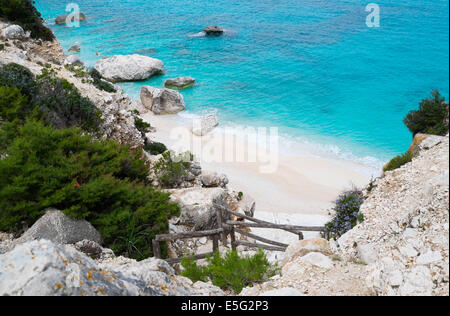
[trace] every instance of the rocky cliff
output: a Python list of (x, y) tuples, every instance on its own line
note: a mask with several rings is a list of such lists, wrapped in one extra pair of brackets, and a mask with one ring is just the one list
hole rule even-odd
[(264, 295), (268, 292), (283, 295), (386, 295), (415, 296), (422, 295), (449, 296), (449, 136), (417, 135), (413, 143), (413, 150), (418, 154), (411, 162), (393, 171), (389, 172), (369, 185), (364, 191), (365, 201), (361, 208), (366, 220), (342, 236), (339, 240), (327, 242), (321, 239), (294, 243), (288, 249), (282, 264), (282, 274), (269, 282), (244, 290), (242, 295)]

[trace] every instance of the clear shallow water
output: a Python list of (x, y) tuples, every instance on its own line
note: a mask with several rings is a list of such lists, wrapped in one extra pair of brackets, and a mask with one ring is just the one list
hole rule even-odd
[[(439, 89), (448, 100), (449, 74), (449, 0), (391, 0), (375, 1), (381, 8), (381, 28), (367, 28), (365, 6), (371, 1), (349, 0), (238, 0), (159, 0), (76, 0), (89, 19), (76, 29), (55, 25), (50, 19), (64, 13), (68, 2), (52, 0), (37, 0), (36, 5), (66, 50), (76, 42), (82, 42), (81, 58), (91, 67), (99, 57), (96, 52), (106, 55), (138, 53), (160, 59), (165, 63), (167, 74), (142, 82), (121, 84), (130, 95), (137, 98), (142, 85), (146, 84), (162, 87), (165, 79), (181, 76), (194, 76), (200, 85), (182, 92), (187, 105), (188, 115), (216, 111), (223, 125), (231, 124), (261, 126), (278, 126), (281, 133), (287, 137), (284, 145), (289, 148), (290, 141), (298, 141), (320, 152), (360, 161), (375, 166), (407, 149), (411, 141), (411, 135), (402, 122), (403, 117), (434, 89)], [(225, 35), (217, 38), (208, 38), (199, 33), (206, 25), (220, 25), (226, 29)]]

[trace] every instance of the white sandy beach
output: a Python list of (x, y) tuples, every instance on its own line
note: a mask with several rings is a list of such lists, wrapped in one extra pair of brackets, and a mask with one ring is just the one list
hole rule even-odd
[[(224, 132), (218, 127), (210, 134), (200, 138), (191, 134), (192, 121), (176, 115), (157, 116), (151, 113), (147, 113), (142, 116), (158, 131), (149, 135), (156, 141), (163, 142), (168, 148), (180, 150), (180, 146), (186, 150), (190, 150), (199, 159), (204, 170), (227, 174), (230, 181), (229, 186), (237, 191), (241, 191), (251, 196), (256, 200), (258, 213), (299, 214), (321, 216), (313, 220), (307, 220), (313, 224), (319, 224), (324, 222), (332, 203), (341, 192), (355, 185), (360, 187), (366, 185), (369, 181), (368, 176), (356, 170), (361, 170), (361, 166), (354, 163), (305, 155), (290, 155), (279, 153), (278, 169), (273, 173), (260, 173), (261, 164), (252, 162), (211, 162), (210, 154), (196, 151), (192, 146), (193, 140), (201, 141), (202, 145), (212, 148), (216, 148), (225, 146), (218, 141)], [(174, 128), (185, 127), (187, 132), (181, 139), (173, 139)], [(223, 148), (223, 152), (233, 151), (229, 144)], [(252, 146), (248, 142), (246, 146)]]

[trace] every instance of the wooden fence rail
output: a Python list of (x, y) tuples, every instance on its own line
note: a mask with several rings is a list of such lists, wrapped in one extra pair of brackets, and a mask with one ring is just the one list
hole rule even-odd
[[(300, 240), (304, 239), (303, 231), (318, 232), (323, 232), (327, 234), (326, 227), (308, 226), (302, 226), (278, 224), (271, 223), (229, 210), (219, 205), (215, 205), (217, 208), (217, 220), (218, 228), (205, 231), (191, 232), (172, 234), (157, 235), (152, 242), (154, 256), (161, 259), (161, 253), (160, 242), (174, 241), (180, 239), (208, 237), (212, 238), (213, 242), (213, 251), (209, 253), (195, 255), (192, 257), (196, 260), (203, 259), (209, 255), (213, 255), (219, 248), (219, 238), (223, 245), (227, 247), (227, 235), (230, 234), (231, 243), (231, 247), (234, 251), (240, 245), (252, 248), (262, 248), (273, 251), (285, 251), (288, 245), (280, 242), (270, 240), (256, 235), (239, 228), (240, 227), (277, 229), (286, 231), (298, 235)], [(245, 220), (251, 221), (252, 223), (241, 221), (235, 221), (229, 220), (224, 223), (222, 211), (236, 217)], [(251, 242), (240, 240), (236, 240), (236, 233), (249, 237), (264, 244)], [(182, 261), (182, 258), (176, 258), (172, 259), (165, 259), (169, 263), (177, 263)]]

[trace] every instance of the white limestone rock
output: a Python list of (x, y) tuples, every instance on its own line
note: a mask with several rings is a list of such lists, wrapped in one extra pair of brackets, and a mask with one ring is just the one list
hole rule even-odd
[(164, 63), (160, 60), (145, 56), (134, 54), (132, 55), (117, 55), (107, 58), (101, 59), (95, 64), (94, 68), (103, 78), (112, 82), (135, 81), (140, 81), (145, 80), (155, 75), (163, 74)]
[(212, 131), (215, 127), (219, 125), (219, 122), (217, 117), (216, 114), (208, 114), (199, 119), (194, 119), (193, 124), (192, 133), (197, 136), (203, 136), (207, 134)]
[(186, 107), (183, 96), (177, 91), (170, 89), (160, 89), (149, 86), (143, 86), (141, 89), (140, 97), (143, 105), (146, 109), (151, 111), (155, 114), (159, 115), (170, 114), (175, 114), (181, 111), (185, 110)]

